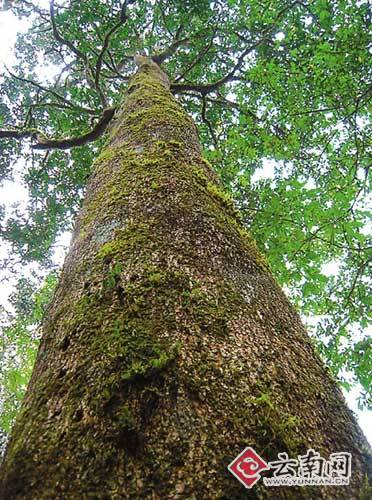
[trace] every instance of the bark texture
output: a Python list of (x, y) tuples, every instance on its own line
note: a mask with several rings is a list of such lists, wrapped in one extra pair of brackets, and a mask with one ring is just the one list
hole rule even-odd
[[(129, 84), (125, 99), (112, 127), (107, 147), (96, 162), (57, 291), (45, 322), (43, 336), (31, 382), (1, 469), (1, 499), (140, 499), (329, 498), (358, 498), (365, 480), (367, 444), (337, 387), (316, 355), (296, 312), (272, 277), (263, 257), (242, 225), (230, 199), (222, 191), (209, 164), (202, 158), (196, 127), (171, 94), (168, 79), (154, 62), (145, 61)], [(352, 453), (352, 483), (350, 487), (264, 488), (261, 480), (249, 493), (225, 468), (245, 446), (251, 446), (268, 461), (285, 451), (292, 457), (312, 447), (326, 458), (331, 452), (346, 451)]]

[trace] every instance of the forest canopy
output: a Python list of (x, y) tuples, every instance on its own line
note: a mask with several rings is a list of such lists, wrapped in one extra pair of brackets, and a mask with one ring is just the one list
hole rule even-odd
[(0, 238), (5, 251), (1, 263), (3, 284), (14, 275), (19, 280), (11, 299), (12, 308), (2, 310), (4, 334), (0, 341), (2, 429), (8, 431), (30, 374), (38, 339), (37, 327), (50, 300), (57, 276), (52, 257), (59, 236), (72, 229), (94, 161), (105, 142), (105, 133), (135, 69), (135, 55), (150, 55), (169, 75), (172, 91), (196, 122), (205, 157), (210, 161), (262, 251), (266, 254), (273, 273), (308, 324), (314, 343), (327, 365), (345, 388), (359, 384), (361, 405), (368, 405), (371, 376), (371, 341), (367, 332), (370, 309), (371, 239), (368, 232), (369, 152), (371, 85), (369, 26), (371, 14), (367, 2), (315, 0), (311, 2), (254, 0), (192, 1), (107, 0), (34, 2), (26, 1), (3, 2), (2, 9), (11, 9), (17, 17), (29, 20), (29, 30), (18, 35), (15, 50), (17, 64), (2, 69), (0, 80), (0, 182), (20, 182), (28, 192), (27, 201), (18, 205), (1, 204)]

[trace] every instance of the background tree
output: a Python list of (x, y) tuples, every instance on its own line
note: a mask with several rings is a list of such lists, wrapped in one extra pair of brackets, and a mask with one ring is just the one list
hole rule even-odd
[[(280, 281), (288, 286), (304, 312), (324, 316), (318, 331), (320, 351), (328, 358), (335, 373), (347, 367), (367, 391), (370, 385), (368, 359), (368, 339), (353, 335), (350, 328), (365, 327), (368, 302), (366, 277), (369, 263), (367, 238), (361, 230), (366, 216), (362, 202), (367, 183), (366, 112), (369, 95), (367, 57), (367, 9), (363, 4), (315, 2), (310, 6), (301, 2), (262, 4), (252, 2), (169, 4), (93, 2), (52, 5), (48, 11), (25, 2), (15, 7), (18, 14), (36, 16), (32, 30), (18, 41), (20, 64), (3, 79), (2, 90), (7, 97), (2, 106), (3, 119), (9, 126), (0, 133), (4, 140), (3, 177), (11, 176), (10, 161), (17, 154), (34, 159), (24, 178), (31, 191), (31, 206), (28, 215), (16, 213), (9, 217), (2, 230), (3, 239), (11, 241), (21, 260), (37, 259), (45, 262), (56, 233), (68, 227), (78, 205), (92, 162), (102, 144), (100, 138), (118, 105), (120, 90), (133, 71), (133, 56), (140, 51), (153, 54), (156, 61), (165, 64), (172, 81), (171, 89), (199, 122), (200, 136), (208, 156), (236, 201), (260, 246), (267, 251), (274, 272)], [(253, 183), (254, 173), (266, 159), (275, 159), (277, 166), (274, 179)], [(40, 55), (56, 75), (52, 86), (38, 80), (38, 66)], [(322, 273), (321, 264), (336, 258), (341, 262), (339, 281)], [(23, 149), (18, 139), (32, 138), (32, 150)], [(74, 147), (68, 154), (53, 150)]]

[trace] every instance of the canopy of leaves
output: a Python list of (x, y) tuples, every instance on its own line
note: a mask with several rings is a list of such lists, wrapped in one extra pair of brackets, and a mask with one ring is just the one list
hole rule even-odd
[[(0, 236), (12, 250), (4, 262), (10, 270), (35, 260), (47, 268), (56, 235), (70, 229), (95, 157), (104, 143), (102, 138), (67, 151), (35, 149), (29, 146), (42, 138), (82, 137), (94, 128), (105, 109), (119, 105), (128, 80), (134, 70), (133, 55), (148, 54), (161, 63), (172, 81), (172, 90), (197, 122), (204, 151), (237, 203), (245, 221), (270, 261), (274, 273), (304, 316), (317, 319), (313, 334), (317, 347), (333, 372), (346, 385), (358, 382), (362, 387), (360, 404), (366, 404), (371, 383), (371, 342), (366, 333), (370, 302), (371, 242), (367, 232), (369, 180), (368, 120), (371, 100), (369, 28), (370, 14), (367, 2), (354, 0), (273, 1), (269, 0), (174, 0), (170, 1), (136, 0), (106, 0), (39, 2), (25, 0), (10, 4), (17, 17), (30, 19), (30, 31), (19, 35), (16, 46), (17, 64), (2, 74), (0, 81), (0, 116), (2, 129), (0, 172), (1, 181), (20, 179), (29, 191), (27, 206), (1, 209)], [(37, 309), (21, 311), (6, 332), (9, 345), (25, 342), (27, 325), (34, 322)], [(330, 262), (338, 269), (334, 275), (328, 272)]]

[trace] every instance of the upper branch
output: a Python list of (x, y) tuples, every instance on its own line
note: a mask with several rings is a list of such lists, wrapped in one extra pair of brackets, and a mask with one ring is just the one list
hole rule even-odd
[(207, 107), (206, 96), (202, 94), (202, 105), (201, 114), (202, 120), (207, 126), (213, 141), (215, 148), (218, 149), (218, 142), (215, 136), (212, 125), (210, 121), (207, 116)]
[(59, 32), (56, 24), (55, 17), (54, 0), (50, 0), (50, 15), (53, 33), (54, 36), (57, 41), (66, 46), (79, 58), (83, 60), (86, 65), (87, 63), (87, 56), (70, 41), (61, 36)]
[(84, 107), (74, 103), (65, 97), (54, 90), (46, 87), (33, 80), (16, 75), (7, 68), (7, 70), (11, 77), (22, 82), (27, 83), (46, 93), (48, 93), (54, 96), (62, 102), (69, 108), (78, 110), (88, 113), (86, 114), (96, 115), (97, 112), (89, 108)]
[(205, 84), (181, 83), (173, 83), (170, 89), (176, 93), (179, 92), (190, 91), (190, 90), (198, 92), (204, 95), (211, 92), (216, 91), (218, 88), (232, 80), (236, 78), (236, 73), (243, 65), (245, 57), (253, 50), (265, 41), (265, 38), (261, 38), (261, 39), (249, 46), (242, 52), (233, 68), (225, 76), (214, 82), (209, 83)]
[(216, 90), (225, 84), (237, 78), (236, 74), (243, 66), (246, 56), (265, 41), (268, 34), (274, 30), (276, 26), (276, 22), (281, 18), (284, 13), (299, 3), (296, 0), (285, 7), (279, 12), (274, 22), (261, 33), (261, 38), (244, 49), (237, 61), (230, 71), (223, 77), (213, 82), (205, 84), (189, 83), (173, 83), (170, 89), (174, 92), (195, 91), (205, 95)]
[(95, 71), (95, 85), (98, 86), (99, 84), (100, 74), (102, 66), (103, 59), (106, 52), (109, 46), (110, 39), (113, 34), (127, 21), (128, 17), (126, 12), (127, 10), (127, 6), (131, 2), (127, 0), (121, 5), (120, 17), (119, 21), (109, 30), (104, 39), (101, 51), (99, 54), (96, 64)]
[(175, 83), (179, 82), (178, 81), (183, 79), (186, 75), (188, 73), (198, 64), (199, 64), (213, 46), (215, 35), (216, 37), (217, 28), (213, 33), (211, 38), (208, 44), (199, 52), (195, 58), (183, 72), (183, 73), (176, 78)]
[(92, 89), (98, 93), (101, 103), (104, 108), (107, 106), (107, 101), (105, 96), (98, 82), (98, 79), (95, 78), (95, 72), (92, 67), (88, 59), (88, 56), (74, 45), (72, 42), (62, 36), (58, 30), (55, 18), (54, 0), (51, 0), (50, 5), (50, 16), (54, 38), (58, 41), (63, 45), (69, 48), (82, 62), (85, 70), (85, 74), (86, 80), (89, 85)]
[(188, 37), (180, 39), (180, 36), (183, 29), (182, 23), (178, 28), (174, 37), (174, 41), (160, 53), (152, 55), (152, 60), (160, 66), (165, 60), (169, 58), (176, 53), (177, 50), (180, 46), (185, 45), (190, 41)]

